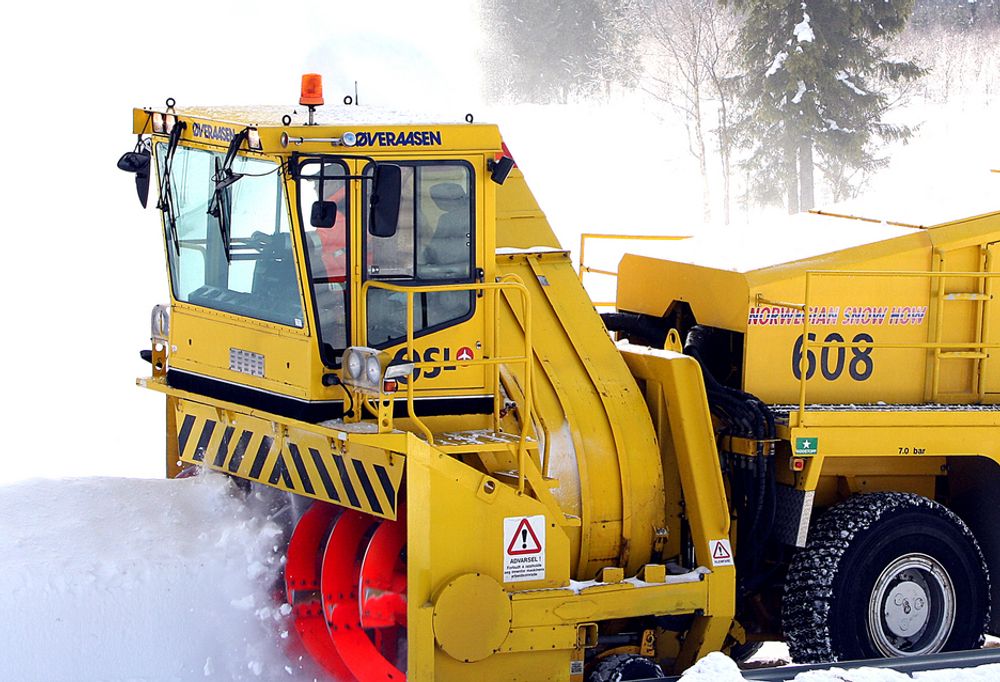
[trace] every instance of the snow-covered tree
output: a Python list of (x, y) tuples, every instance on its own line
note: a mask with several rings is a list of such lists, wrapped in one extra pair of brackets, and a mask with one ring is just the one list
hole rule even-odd
[(848, 195), (855, 180), (886, 163), (878, 154), (878, 143), (909, 138), (910, 128), (886, 123), (884, 119), (892, 103), (890, 87), (919, 77), (924, 71), (913, 62), (888, 59), (884, 40), (903, 30), (913, 7), (913, 0), (881, 0), (872, 3), (849, 0), (728, 0), (745, 14), (740, 36), (745, 65), (739, 88), (743, 112), (739, 128), (741, 142), (750, 150), (747, 165), (753, 194), (760, 201), (778, 203), (783, 199), (790, 213), (815, 206), (814, 168), (819, 165), (837, 197)]
[(558, 0), (541, 3), (530, 0), (479, 0), (486, 38), (483, 59), (487, 96), (494, 100), (510, 100), (546, 103), (554, 101), (565, 102), (572, 96), (607, 93), (613, 84), (634, 85), (639, 63), (637, 52), (640, 29), (639, 0)]

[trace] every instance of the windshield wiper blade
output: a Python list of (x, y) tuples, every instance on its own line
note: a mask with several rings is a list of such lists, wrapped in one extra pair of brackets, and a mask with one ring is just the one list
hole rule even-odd
[(243, 177), (243, 174), (233, 173), (232, 166), (239, 150), (248, 138), (250, 128), (248, 127), (235, 134), (228, 146), (227, 151), (220, 169), (217, 165), (216, 169), (215, 186), (217, 192), (228, 187)]
[(213, 197), (206, 212), (216, 218), (218, 224), (225, 255), (228, 263), (231, 263), (231, 244), (230, 233), (231, 211), (231, 192), (229, 188), (240, 176), (229, 178), (221, 182), (218, 179), (223, 170), (218, 157), (215, 157), (216, 185)]
[(184, 121), (177, 121), (171, 130), (169, 140), (167, 152), (165, 157), (161, 187), (160, 197), (157, 208), (166, 214), (166, 220), (171, 240), (175, 250), (179, 255), (179, 242), (176, 224), (176, 210), (171, 183), (173, 159), (180, 140), (181, 134), (186, 125)]

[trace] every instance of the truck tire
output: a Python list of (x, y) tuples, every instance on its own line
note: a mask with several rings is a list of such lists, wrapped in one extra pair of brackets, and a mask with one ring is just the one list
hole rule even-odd
[(587, 678), (588, 682), (623, 682), (631, 680), (644, 680), (654, 678), (663, 677), (664, 673), (658, 664), (652, 659), (635, 654), (617, 654), (609, 656), (598, 661)]
[(811, 530), (808, 545), (796, 554), (787, 573), (782, 610), (783, 628), (793, 661), (805, 663), (888, 657), (970, 649), (981, 646), (989, 618), (990, 598), (988, 571), (979, 546), (964, 522), (943, 505), (911, 493), (882, 492), (858, 495), (828, 510)]

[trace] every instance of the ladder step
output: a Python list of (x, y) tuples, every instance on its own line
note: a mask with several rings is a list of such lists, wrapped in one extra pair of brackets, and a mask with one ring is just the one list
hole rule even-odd
[[(520, 435), (518, 434), (488, 430), (465, 431), (447, 432), (434, 434), (435, 446), (442, 450), (452, 453), (468, 453), (502, 451), (516, 451), (520, 442)], [(528, 438), (525, 446), (530, 450), (538, 450), (538, 444), (536, 440)]]
[[(517, 482), (519, 477), (517, 471), (494, 471), (489, 474), (498, 479), (505, 480), (512, 482)], [(559, 480), (551, 477), (543, 477), (543, 481), (546, 486), (551, 489), (559, 486)]]
[(938, 354), (939, 359), (984, 359), (988, 357), (987, 353), (975, 351), (951, 351), (949, 352), (943, 351)]
[(992, 296), (988, 294), (967, 292), (952, 292), (944, 294), (944, 300), (949, 301), (986, 301), (991, 300)]

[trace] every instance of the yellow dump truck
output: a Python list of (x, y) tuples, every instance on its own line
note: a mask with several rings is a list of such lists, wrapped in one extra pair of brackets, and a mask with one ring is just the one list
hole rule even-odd
[[(630, 254), (620, 263), (617, 311), (600, 317), (493, 124), (404, 121), (395, 114), (346, 105), (323, 108), (321, 84), (309, 75), (298, 107), (134, 109), (135, 147), (118, 164), (133, 174), (143, 204), (156, 176), (171, 300), (153, 309), (149, 375), (138, 383), (167, 397), (167, 475), (197, 465), (292, 497), (301, 513), (289, 535), (283, 588), (302, 647), (336, 680), (639, 680), (683, 668), (712, 650), (744, 655), (763, 639), (786, 639), (798, 661), (890, 656), (976, 647), (991, 630), (989, 570), (1000, 564), (1000, 531), (993, 521), (1000, 454), (1000, 364), (989, 357), (1000, 347), (1000, 305), (995, 300), (1000, 212), (760, 269), (737, 272)], [(839, 219), (817, 216), (819, 230)]]

